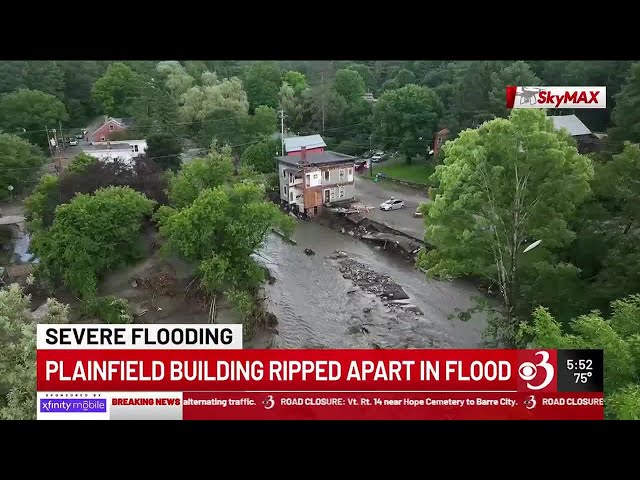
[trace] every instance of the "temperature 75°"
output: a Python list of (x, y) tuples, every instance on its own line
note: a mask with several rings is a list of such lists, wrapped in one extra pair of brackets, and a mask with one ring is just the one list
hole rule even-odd
[(581, 373), (574, 373), (575, 381), (576, 385), (578, 383), (586, 384), (587, 383), (589, 378), (592, 376), (592, 372), (585, 372)]

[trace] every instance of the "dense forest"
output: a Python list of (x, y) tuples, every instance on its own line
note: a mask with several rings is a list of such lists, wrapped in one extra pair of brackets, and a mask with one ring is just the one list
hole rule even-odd
[[(199, 278), (207, 295), (232, 297), (247, 316), (255, 314), (250, 302), (263, 278), (251, 257), (273, 225), (289, 232), (293, 225), (266, 201), (263, 190), (271, 188), (281, 126), (288, 135), (322, 134), (330, 149), (356, 156), (377, 148), (395, 152), (402, 164), (431, 166), (422, 183), (429, 186), (431, 202), (424, 206), (427, 241), (437, 248), (419, 255), (418, 264), (428, 275), (440, 278), (473, 277), (491, 283), (498, 306), (484, 298), (473, 308), (490, 312), (493, 319), (487, 338), (493, 345), (604, 348), (607, 356), (608, 413), (613, 418), (640, 418), (640, 176), (640, 63), (623, 61), (40, 61), (0, 62), (0, 202), (15, 194), (29, 194), (25, 207), (41, 277), (53, 285), (65, 285), (91, 305), (102, 305), (95, 288), (104, 271), (137, 260), (135, 245), (129, 241), (144, 221), (152, 221), (172, 251), (198, 265)], [(147, 138), (148, 149), (133, 172), (97, 164), (90, 157), (79, 155), (63, 176), (39, 175), (49, 153), (47, 129), (62, 127), (65, 132), (80, 132), (102, 115), (133, 119), (125, 137)], [(607, 109), (562, 111), (576, 114), (591, 131), (603, 134), (601, 151), (580, 155), (572, 138), (554, 128), (544, 111), (508, 111), (505, 106), (505, 85), (607, 86)], [(438, 161), (429, 156), (434, 134), (445, 127), (451, 134)], [(96, 234), (86, 239), (87, 230), (77, 231), (77, 222), (90, 213)], [(20, 293), (4, 291), (5, 305), (25, 306)], [(183, 166), (180, 159), (185, 149), (199, 149), (199, 159)], [(531, 254), (522, 255), (522, 247), (535, 240), (543, 241)], [(119, 305), (114, 317), (132, 320)], [(251, 212), (233, 207), (237, 202), (253, 205)], [(216, 220), (204, 226), (197, 223), (205, 215)], [(96, 259), (95, 252), (109, 252)], [(468, 319), (470, 310), (458, 315)]]

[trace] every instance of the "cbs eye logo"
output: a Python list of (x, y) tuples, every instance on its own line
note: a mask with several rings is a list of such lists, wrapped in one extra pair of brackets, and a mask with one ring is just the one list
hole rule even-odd
[[(548, 362), (550, 357), (548, 352), (544, 351), (540, 351), (535, 354), (536, 357), (541, 357), (541, 359), (538, 363), (528, 362), (523, 362), (518, 369), (518, 373), (521, 379), (527, 383), (527, 387), (531, 390), (541, 390), (548, 386), (554, 378), (554, 367)], [(544, 371), (544, 375), (543, 379), (536, 382), (530, 383), (538, 378), (540, 371)]]

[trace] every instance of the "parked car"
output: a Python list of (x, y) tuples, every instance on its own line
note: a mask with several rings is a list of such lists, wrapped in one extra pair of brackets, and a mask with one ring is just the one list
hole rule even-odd
[(74, 138), (70, 140), (69, 143), (70, 146), (77, 146), (78, 144), (78, 140)]
[(381, 151), (378, 151), (371, 157), (371, 161), (375, 163), (377, 163), (385, 159), (385, 153)]
[(397, 199), (393, 197), (390, 198), (390, 199), (384, 202), (380, 205), (380, 209), (384, 211), (386, 211), (405, 208), (405, 204), (404, 200)]
[(77, 133), (76, 135), (75, 133), (75, 138), (79, 140), (81, 140), (83, 137), (83, 133)]
[(367, 160), (363, 160), (354, 163), (354, 167), (356, 172), (361, 172), (369, 168), (369, 165)]

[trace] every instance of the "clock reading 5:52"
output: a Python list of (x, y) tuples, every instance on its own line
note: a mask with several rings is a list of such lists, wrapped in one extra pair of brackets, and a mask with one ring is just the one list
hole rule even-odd
[(591, 359), (581, 359), (579, 360), (567, 359), (566, 364), (568, 370), (575, 370), (573, 369), (581, 370), (593, 370), (592, 363), (593, 363)]

